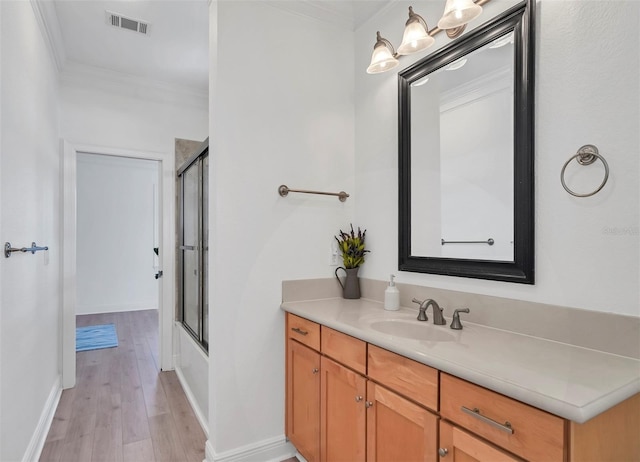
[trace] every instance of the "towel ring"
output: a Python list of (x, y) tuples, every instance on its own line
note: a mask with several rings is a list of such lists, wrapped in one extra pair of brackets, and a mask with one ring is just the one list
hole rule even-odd
[[(602, 189), (608, 180), (609, 172), (609, 168), (607, 162), (600, 154), (596, 146), (592, 145), (584, 145), (578, 150), (576, 154), (567, 160), (561, 170), (561, 183), (565, 190), (570, 194), (576, 197), (588, 197), (596, 194)], [(564, 177), (566, 167), (573, 159), (577, 159), (577, 162), (581, 165), (589, 165), (593, 163), (598, 159), (602, 162), (605, 168), (605, 173), (603, 181), (596, 190), (590, 193), (580, 194), (573, 191), (566, 185)]]

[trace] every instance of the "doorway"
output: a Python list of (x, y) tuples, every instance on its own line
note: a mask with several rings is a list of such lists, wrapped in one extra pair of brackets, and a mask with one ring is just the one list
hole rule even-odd
[(159, 271), (159, 246), (159, 224), (158, 205), (159, 161), (81, 152), (77, 157), (77, 294), (76, 315), (88, 315), (145, 310), (157, 310), (159, 297), (158, 282), (154, 277)]
[[(155, 281), (153, 271), (148, 274), (152, 284), (156, 284), (158, 323), (158, 360), (161, 370), (172, 370), (172, 330), (174, 290), (173, 283), (163, 283), (164, 278), (174, 279), (175, 237), (172, 233), (173, 227), (175, 185), (173, 184), (174, 158), (173, 153), (142, 152), (113, 148), (75, 145), (63, 140), (62, 144), (63, 206), (63, 279), (61, 364), (63, 388), (70, 388), (74, 386), (76, 377), (75, 328), (78, 302), (83, 302), (78, 291), (78, 225), (79, 219), (76, 212), (78, 201), (78, 158), (87, 155), (99, 156), (103, 159), (126, 158), (139, 161), (153, 161), (157, 167), (156, 171), (157, 184), (156, 201), (154, 208), (158, 225), (153, 231), (153, 237), (158, 244), (142, 252), (149, 252), (148, 261), (155, 265), (157, 274), (165, 276)], [(158, 255), (154, 255), (153, 247), (158, 247)], [(101, 262), (96, 258), (95, 266)]]

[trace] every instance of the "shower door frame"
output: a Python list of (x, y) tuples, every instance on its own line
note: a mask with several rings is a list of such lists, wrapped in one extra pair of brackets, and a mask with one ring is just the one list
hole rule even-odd
[[(178, 187), (179, 192), (177, 205), (179, 222), (177, 249), (177, 274), (179, 278), (177, 299), (178, 303), (178, 319), (186, 331), (192, 336), (196, 343), (208, 353), (208, 336), (205, 340), (205, 322), (209, 322), (204, 315), (204, 308), (206, 301), (207, 278), (208, 270), (205, 274), (205, 267), (208, 250), (207, 237), (204, 227), (209, 225), (204, 219), (205, 214), (204, 201), (203, 180), (205, 172), (204, 160), (209, 156), (208, 138), (192, 156), (183, 163), (177, 171)], [(198, 218), (197, 222), (198, 236), (196, 249), (186, 249), (184, 241), (184, 175), (189, 169), (197, 167), (198, 189)], [(184, 256), (186, 250), (196, 250), (198, 259), (198, 317), (199, 323), (197, 332), (185, 321), (184, 286), (185, 282), (184, 275)]]

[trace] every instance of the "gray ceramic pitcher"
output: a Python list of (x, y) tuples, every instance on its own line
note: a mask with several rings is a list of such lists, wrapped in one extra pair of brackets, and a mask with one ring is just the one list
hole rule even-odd
[[(348, 299), (360, 299), (360, 290), (358, 274), (359, 267), (348, 269), (342, 267), (338, 267), (335, 271), (335, 275), (343, 290), (343, 298)], [(346, 277), (344, 285), (338, 276), (338, 270), (342, 270), (346, 273)]]

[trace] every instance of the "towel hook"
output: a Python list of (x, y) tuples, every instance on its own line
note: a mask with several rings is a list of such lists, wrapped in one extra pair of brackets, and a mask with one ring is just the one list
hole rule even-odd
[[(609, 172), (609, 168), (607, 162), (599, 153), (598, 148), (594, 145), (587, 144), (581, 147), (576, 154), (567, 160), (561, 170), (561, 183), (565, 190), (570, 194), (576, 197), (588, 197), (596, 194), (602, 189), (608, 180)], [(598, 159), (602, 162), (605, 168), (605, 174), (602, 182), (595, 191), (590, 193), (580, 194), (573, 191), (566, 185), (564, 176), (567, 165), (575, 158), (579, 164), (584, 166), (593, 164)]]

